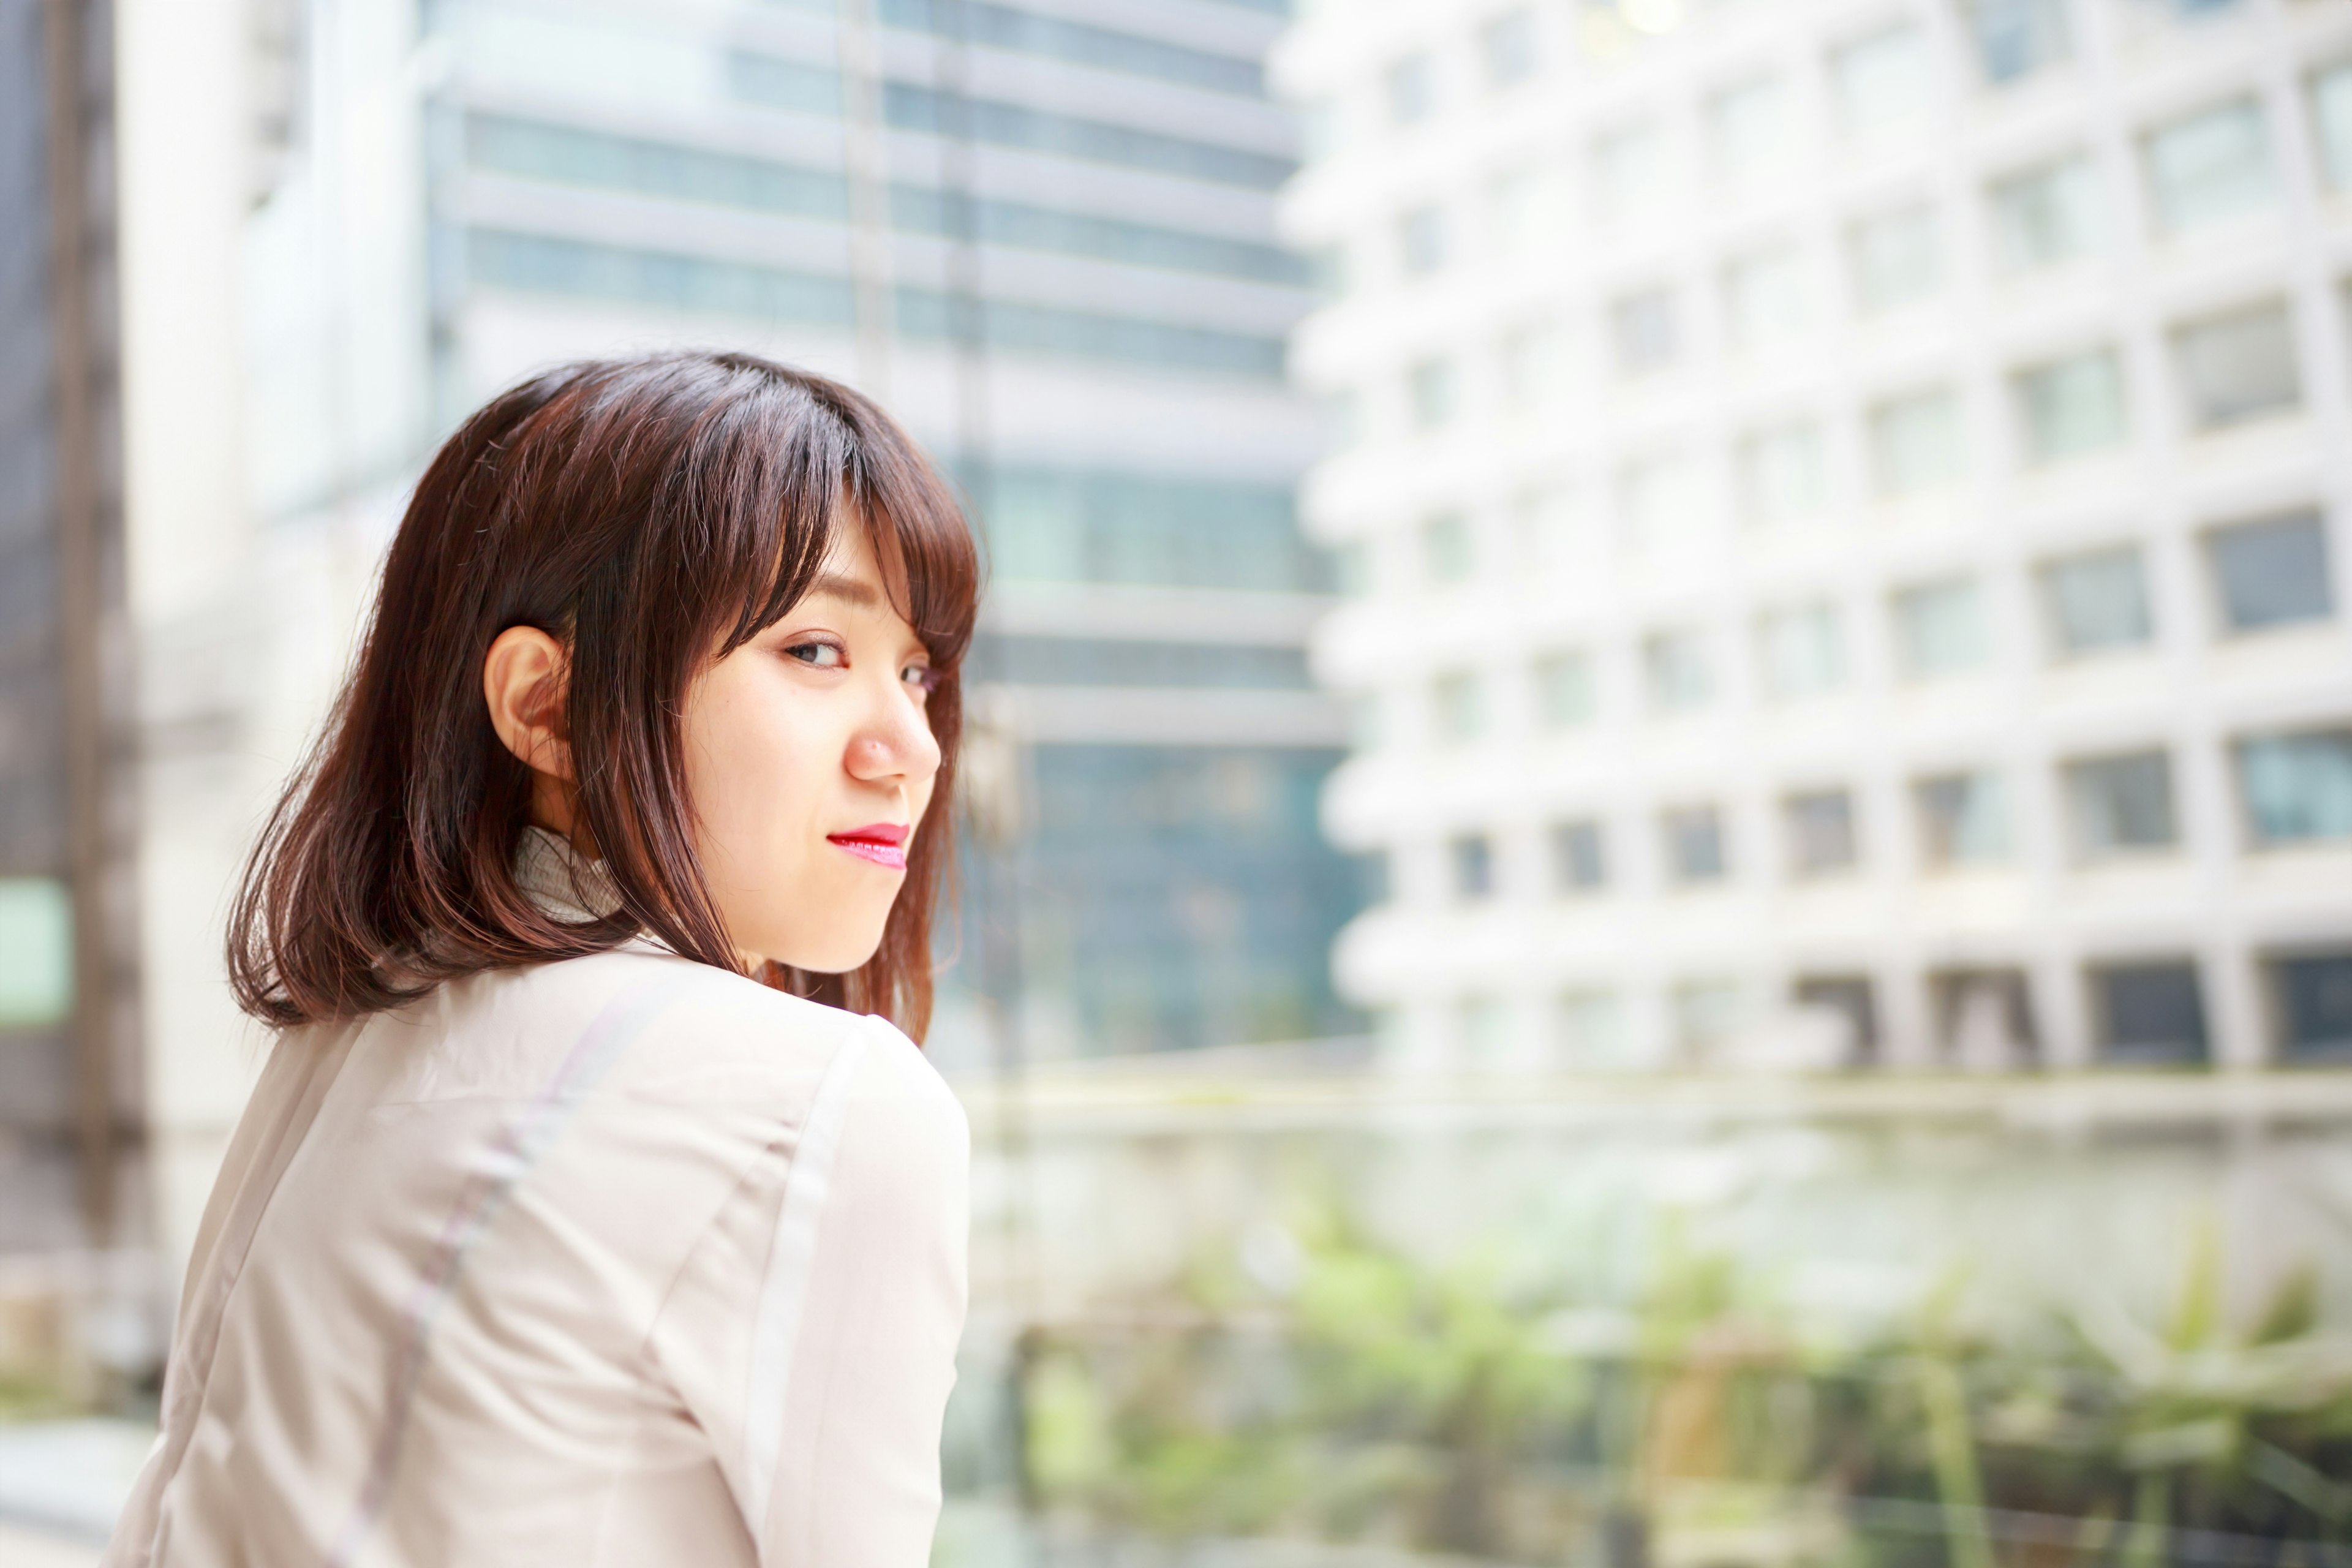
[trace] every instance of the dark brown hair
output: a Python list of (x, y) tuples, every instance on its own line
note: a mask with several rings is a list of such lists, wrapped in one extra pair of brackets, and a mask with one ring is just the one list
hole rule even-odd
[[(280, 1027), (401, 1005), (452, 977), (606, 951), (643, 931), (688, 958), (739, 968), (693, 850), (680, 725), (688, 687), (699, 671), (782, 617), (805, 591), (840, 527), (864, 527), (938, 678), (926, 706), (942, 755), (935, 793), (876, 955), (845, 976), (765, 968), (765, 983), (862, 1012), (880, 1012), (919, 1038), (931, 1012), (931, 916), (951, 858), (952, 783), (961, 713), (957, 669), (972, 631), (978, 575), (975, 545), (954, 496), (905, 432), (871, 401), (824, 378), (742, 354), (698, 353), (569, 365), (504, 393), (465, 423), (430, 463), (393, 542), (363, 646), (324, 733), (285, 792), (248, 860), (229, 924), (229, 977), (243, 1009)], [(482, 666), (492, 640), (516, 625), (541, 628), (564, 645), (569, 684), (562, 712), (580, 812), (620, 899), (616, 913), (586, 925), (555, 920), (517, 886), (513, 862), (529, 818), (531, 772), (498, 740), (482, 690)]]

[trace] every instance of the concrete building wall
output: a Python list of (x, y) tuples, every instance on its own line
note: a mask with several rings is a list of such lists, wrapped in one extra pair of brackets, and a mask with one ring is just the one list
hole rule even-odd
[(1288, 191), (1286, 221), (1346, 282), (1297, 336), (1298, 372), (1350, 420), (1356, 439), (1309, 481), (1309, 527), (1349, 555), (1360, 593), (1318, 638), (1318, 670), (1356, 702), (1365, 734), (1325, 802), (1338, 840), (1389, 858), (1391, 896), (1341, 941), (1341, 983), (1416, 1060), (1570, 1065), (2000, 1066), (2209, 1061), (2233, 1068), (2335, 1059), (2352, 1025), (2352, 782), (2346, 384), (2345, 14), (2300, 0), (1633, 5), (1325, 9), (1304, 19), (1277, 52), (1277, 77), (1327, 131), (1327, 148)]

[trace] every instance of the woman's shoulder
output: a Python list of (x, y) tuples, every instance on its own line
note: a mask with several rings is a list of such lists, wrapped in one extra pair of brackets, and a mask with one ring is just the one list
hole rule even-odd
[(603, 1096), (798, 1117), (833, 1075), (861, 1100), (880, 1096), (935, 1109), (954, 1104), (952, 1094), (919, 1048), (886, 1019), (846, 1012), (772, 989), (744, 976), (647, 947), (635, 946), (446, 984), (423, 1003), (404, 1011), (404, 1027), (430, 1037), (404, 1054), (444, 1091)]

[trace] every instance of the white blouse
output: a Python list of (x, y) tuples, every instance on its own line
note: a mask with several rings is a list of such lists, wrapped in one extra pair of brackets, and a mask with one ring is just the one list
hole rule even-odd
[[(163, 1392), (161, 1435), (103, 1562), (109, 1567), (499, 1568), (677, 1563), (712, 1568), (920, 1568), (940, 1508), (939, 1438), (966, 1300), (968, 1128), (959, 1105), (921, 1053), (888, 1023), (803, 1002), (641, 942), (609, 954), (454, 981), (404, 1009), (282, 1037), (235, 1135), (194, 1245)], [(567, 916), (604, 901), (556, 839), (533, 830), (520, 868), (536, 898)]]

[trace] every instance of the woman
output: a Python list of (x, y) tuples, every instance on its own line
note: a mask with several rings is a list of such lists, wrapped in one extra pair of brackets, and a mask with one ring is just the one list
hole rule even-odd
[(973, 626), (976, 555), (956, 503), (906, 436), (871, 403), (826, 380), (740, 355), (691, 354), (572, 366), (530, 381), (474, 416), (431, 463), (391, 548), (371, 629), (331, 725), (257, 848), (231, 920), (230, 973), (241, 1005), (280, 1032), (197, 1234), (163, 1394), (161, 1437), (110, 1548), (109, 1564), (723, 1565), (918, 1568), (940, 1507), (938, 1439), (963, 1310), (967, 1131), (957, 1104), (913, 1044), (929, 1019), (931, 908), (947, 862), (960, 660)]

